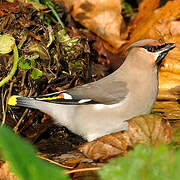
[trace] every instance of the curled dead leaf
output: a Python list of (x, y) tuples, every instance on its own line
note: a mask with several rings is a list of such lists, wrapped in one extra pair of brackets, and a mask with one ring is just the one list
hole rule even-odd
[(144, 115), (137, 117), (134, 118), (129, 121), (129, 130), (123, 133), (124, 134), (123, 136), (126, 140), (127, 143), (128, 141), (128, 146), (134, 147), (135, 145), (140, 144), (148, 144), (157, 145), (162, 143), (166, 143), (170, 142), (171, 136), (171, 127), (168, 121), (164, 119), (163, 118), (162, 116), (154, 114), (150, 114), (148, 115)]
[(139, 6), (139, 12), (135, 18), (132, 22), (130, 26), (129, 25), (129, 30), (127, 31), (131, 32), (135, 30), (136, 32), (135, 28), (136, 30), (140, 23), (141, 24), (142, 24), (142, 20), (144, 20), (143, 24), (144, 23), (146, 23), (145, 20), (145, 19), (149, 19), (147, 18), (151, 17), (152, 14), (156, 8), (158, 8), (160, 0), (144, 0)]
[(125, 41), (121, 39), (121, 35), (120, 33), (122, 29), (123, 22), (123, 18), (121, 14), (121, 8), (122, 10), (121, 1), (117, 0), (106, 0), (102, 1), (96, 0), (80, 0), (78, 1), (64, 1), (65, 6), (69, 8), (73, 9), (71, 13), (74, 19), (87, 28), (99, 36), (103, 39), (108, 42), (115, 48), (119, 48)]
[[(130, 44), (140, 39), (147, 38), (160, 39), (167, 40), (167, 38), (169, 39), (171, 35), (169, 33), (170, 32), (166, 26), (168, 22), (174, 21), (179, 18), (180, 1), (177, 0), (173, 1), (168, 1), (163, 7), (156, 9), (157, 7), (156, 3), (159, 1), (154, 0), (154, 8), (153, 6), (150, 13), (147, 17), (147, 12), (144, 12), (143, 8), (140, 8), (140, 10), (138, 14), (132, 23), (129, 27), (130, 39)], [(147, 0), (142, 2), (144, 3), (153, 4), (151, 3), (152, 1), (151, 0)], [(158, 31), (158, 29), (160, 26), (162, 31)], [(167, 35), (169, 34), (169, 38)], [(166, 34), (166, 38), (165, 36)]]
[(82, 152), (90, 159), (101, 161), (103, 161), (118, 155), (122, 155), (122, 156), (126, 155), (129, 148), (132, 148), (138, 144), (149, 144), (156, 145), (162, 143), (166, 143), (170, 142), (171, 136), (171, 129), (170, 125), (168, 121), (163, 119), (162, 116), (153, 114), (148, 114), (150, 115), (144, 115), (137, 117), (133, 118), (127, 122), (129, 122), (129, 128), (127, 131), (114, 133), (104, 136), (93, 141), (85, 144), (79, 147), (79, 150)]
[(45, 60), (49, 60), (51, 59), (47, 48), (46, 48), (44, 44), (35, 42), (32, 42), (31, 44), (30, 42), (26, 48), (24, 48), (24, 51), (29, 53), (36, 52), (38, 53), (41, 59)]

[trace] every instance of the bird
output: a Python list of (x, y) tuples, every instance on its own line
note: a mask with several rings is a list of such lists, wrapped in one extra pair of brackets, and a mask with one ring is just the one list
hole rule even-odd
[(88, 141), (92, 141), (103, 136), (116, 132), (123, 131), (128, 129), (128, 120), (137, 116), (150, 113), (156, 100), (158, 89), (158, 68), (162, 61), (171, 49), (172, 50), (177, 45), (174, 43), (163, 43), (157, 40), (151, 39), (144, 39), (133, 43), (125, 50), (129, 53), (122, 65), (115, 71), (102, 79), (86, 84), (62, 91), (55, 92), (50, 94), (46, 94), (38, 97), (25, 97), (14, 95), (9, 98), (8, 103), (11, 106), (20, 106), (37, 109), (49, 115), (54, 119), (56, 123), (67, 128), (72, 132), (79, 135)]

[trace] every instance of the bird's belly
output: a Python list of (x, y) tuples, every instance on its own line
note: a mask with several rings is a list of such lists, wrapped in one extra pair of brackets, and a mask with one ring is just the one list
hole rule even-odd
[[(88, 105), (87, 105), (77, 111), (77, 114), (81, 114), (82, 115), (77, 118), (75, 117), (73, 121), (73, 129), (74, 133), (76, 133), (80, 135), (89, 141), (91, 141), (97, 138), (111, 133), (120, 131), (125, 130), (129, 127), (128, 126), (127, 122), (124, 122), (124, 119), (121, 118), (119, 113), (118, 108), (106, 108), (101, 106), (101, 109), (94, 106)], [(87, 109), (88, 107), (88, 111)]]

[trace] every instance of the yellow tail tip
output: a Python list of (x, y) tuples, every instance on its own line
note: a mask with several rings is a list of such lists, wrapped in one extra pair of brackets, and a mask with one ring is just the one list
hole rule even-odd
[(17, 105), (17, 98), (21, 96), (19, 96), (14, 95), (10, 97), (8, 101), (8, 105), (15, 106)]

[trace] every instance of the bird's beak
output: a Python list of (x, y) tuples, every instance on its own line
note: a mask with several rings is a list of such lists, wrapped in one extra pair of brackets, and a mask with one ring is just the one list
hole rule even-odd
[(169, 43), (165, 44), (161, 46), (159, 47), (162, 47), (158, 50), (159, 56), (157, 57), (156, 64), (158, 64), (159, 65), (168, 53), (168, 52), (176, 47), (176, 44), (174, 43)]

